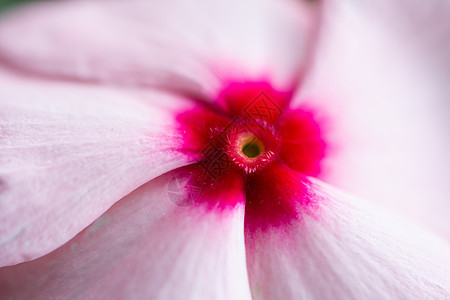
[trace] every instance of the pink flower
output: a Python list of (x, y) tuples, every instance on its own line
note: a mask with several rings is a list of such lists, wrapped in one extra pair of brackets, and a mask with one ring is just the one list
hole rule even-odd
[[(304, 299), (444, 299), (450, 297), (449, 245), (428, 230), (449, 236), (448, 207), (448, 156), (446, 103), (449, 43), (442, 39), (450, 30), (446, 17), (450, 7), (435, 1), (380, 1), (376, 3), (328, 0), (323, 3), (263, 0), (229, 1), (137, 1), (76, 0), (38, 3), (0, 17), (0, 298), (27, 299)], [(339, 188), (367, 197), (368, 202), (341, 192)], [(403, 219), (404, 215), (414, 218), (424, 229)], [(397, 215), (378, 207), (388, 205)]]

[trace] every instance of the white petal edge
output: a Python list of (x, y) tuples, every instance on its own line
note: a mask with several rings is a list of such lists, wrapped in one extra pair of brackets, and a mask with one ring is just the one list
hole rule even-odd
[[(186, 2), (181, 0), (159, 1), (133, 1), (71, 0), (65, 1), (37, 3), (3, 16), (0, 22), (0, 58), (10, 66), (38, 74), (127, 85), (150, 85), (197, 94), (205, 97), (217, 95), (217, 90), (230, 79), (259, 80), (266, 76), (281, 86), (292, 83), (306, 65), (311, 43), (318, 23), (318, 6), (305, 1), (241, 0), (222, 1), (200, 0)], [(17, 39), (25, 35), (26, 39)]]
[(272, 228), (267, 231), (246, 232), (246, 242), (250, 284), (254, 299), (447, 299), (450, 295), (450, 245), (432, 234), (401, 218), (360, 199), (349, 196), (315, 179), (311, 179), (310, 192), (315, 199), (317, 207), (309, 212), (303, 208), (298, 209), (304, 213), (301, 218), (283, 227)]
[(450, 126), (448, 94), (449, 94), (450, 46), (446, 37), (450, 34), (450, 22), (448, 18), (450, 7), (446, 1), (331, 1), (324, 2), (323, 22), (315, 60), (296, 98), (296, 104), (308, 104), (322, 112), (328, 149), (321, 179), (356, 195), (395, 209), (400, 213), (411, 217), (446, 237), (450, 238), (450, 224), (447, 213), (450, 209), (449, 193), (450, 161), (449, 157), (450, 145), (448, 137)]
[(157, 92), (146, 92), (131, 90), (122, 90), (79, 83), (66, 83), (32, 79), (0, 70), (1, 86), (0, 97), (0, 266), (9, 265), (36, 258), (53, 250), (65, 243), (92, 222), (118, 200), (151, 179), (173, 169), (189, 163), (191, 159), (182, 153), (181, 144), (182, 137), (177, 128), (174, 112), (194, 104), (180, 98)]
[(244, 208), (241, 204), (230, 210), (205, 209), (202, 205), (189, 207), (179, 207), (172, 202), (168, 193), (169, 183), (173, 179), (170, 174), (166, 174), (141, 187), (117, 203), (94, 223), (67, 244), (48, 255), (34, 261), (0, 269), (0, 297), (11, 297), (41, 299), (57, 298), (80, 299), (251, 299), (246, 268), (243, 226)]

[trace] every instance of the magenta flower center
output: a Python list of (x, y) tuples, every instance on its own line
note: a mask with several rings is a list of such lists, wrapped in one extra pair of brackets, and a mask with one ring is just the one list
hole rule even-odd
[(225, 133), (225, 145), (224, 150), (227, 154), (229, 160), (247, 174), (250, 174), (261, 170), (272, 162), (276, 158), (279, 153), (279, 148), (277, 145), (277, 132), (274, 127), (266, 122), (259, 120), (247, 119), (243, 119), (231, 126)]
[[(310, 205), (306, 198), (307, 193), (301, 193), (307, 188), (295, 182), (304, 182), (299, 176), (316, 176), (320, 174), (320, 163), (324, 156), (325, 144), (322, 139), (320, 127), (312, 112), (304, 108), (290, 109), (291, 93), (275, 91), (268, 83), (233, 83), (223, 91), (213, 105), (199, 105), (196, 109), (180, 114), (179, 119), (182, 131), (185, 135), (184, 147), (189, 154), (194, 156), (197, 163), (183, 170), (191, 173), (190, 185), (198, 196), (196, 201), (200, 204), (210, 201), (217, 205), (212, 199), (221, 199), (219, 205), (223, 207), (236, 204), (239, 192), (244, 194), (248, 219), (260, 220), (252, 222), (259, 226), (272, 225), (287, 221), (297, 215), (292, 197), (298, 197), (295, 202)], [(233, 194), (225, 198), (217, 196), (224, 193)]]

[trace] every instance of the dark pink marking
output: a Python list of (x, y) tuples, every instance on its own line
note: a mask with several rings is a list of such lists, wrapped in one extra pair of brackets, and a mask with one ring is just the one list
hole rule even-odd
[(179, 174), (188, 179), (184, 187), (185, 199), (182, 200), (187, 202), (185, 203), (178, 203), (182, 206), (201, 206), (216, 210), (217, 209), (223, 210), (225, 209), (232, 208), (239, 204), (244, 204), (245, 200), (244, 189), (244, 177), (241, 171), (232, 165), (228, 170), (217, 178), (208, 175), (199, 163), (176, 169), (178, 170), (173, 171), (173, 175), (175, 178)]
[(310, 193), (310, 183), (306, 177), (283, 164), (279, 163), (275, 163), (263, 171), (249, 178), (246, 183), (246, 199), (245, 222), (246, 230), (265, 230), (271, 227), (276, 227), (285, 225), (289, 223), (294, 219), (301, 217), (302, 213), (315, 209), (315, 205), (316, 197)]
[(214, 209), (218, 208), (222, 209), (233, 207), (241, 202), (245, 201), (243, 183), (244, 178), (242, 171), (231, 162), (226, 152), (226, 144), (227, 134), (231, 134), (230, 126), (233, 122), (233, 120), (220, 114), (205, 106), (199, 106), (192, 110), (181, 113), (177, 118), (184, 138), (183, 145), (184, 151), (195, 156), (198, 162), (192, 165), (181, 168), (174, 171), (174, 177), (180, 174), (184, 177), (189, 177), (186, 188), (186, 199), (183, 200), (189, 202), (180, 206), (188, 206), (192, 205), (196, 206), (201, 205)]
[(268, 115), (273, 116), (268, 118), (260, 117), (272, 124), (276, 123), (278, 118), (276, 110), (278, 111), (278, 115), (282, 113), (289, 103), (292, 97), (292, 92), (290, 91), (284, 92), (276, 91), (266, 82), (247, 82), (243, 83), (231, 83), (218, 95), (217, 103), (229, 114), (233, 117), (240, 116), (244, 118), (252, 117), (257, 118), (258, 107), (261, 114), (266, 116)]
[(312, 112), (305, 109), (287, 110), (283, 115), (279, 122), (279, 134), (281, 141), (281, 148), (280, 157), (288, 166), (309, 176), (318, 176), (321, 170), (320, 163), (324, 157), (326, 145), (321, 134), (321, 129)]
[(184, 138), (183, 143), (183, 150), (197, 156), (202, 154), (202, 152), (211, 142), (213, 138), (225, 128), (231, 121), (231, 119), (220, 115), (205, 106), (199, 106), (191, 110), (183, 112), (176, 117), (180, 126), (179, 130), (182, 134)]
[[(314, 207), (314, 196), (309, 193), (309, 182), (304, 175), (317, 176), (320, 172), (320, 164), (325, 152), (325, 144), (321, 136), (320, 127), (312, 112), (304, 108), (292, 110), (287, 107), (291, 94), (278, 92), (272, 89), (268, 83), (258, 82), (256, 83), (239, 83), (231, 84), (221, 92), (217, 100), (212, 106), (200, 105), (193, 110), (181, 113), (178, 118), (184, 138), (184, 150), (196, 156), (198, 163), (178, 170), (182, 172), (189, 172), (190, 176), (188, 196), (197, 199), (195, 205), (206, 205), (210, 207), (233, 207), (243, 199), (242, 195), (245, 190), (246, 204), (246, 227), (250, 229), (264, 229), (289, 223), (292, 220), (299, 217), (300, 212)], [(243, 127), (251, 128), (270, 150), (274, 144), (280, 149), (275, 151), (276, 157), (250, 175), (244, 172), (245, 165), (237, 165), (230, 159), (234, 156), (226, 152), (230, 150), (229, 145)], [(282, 110), (274, 119), (272, 115), (266, 114), (260, 118), (253, 118), (255, 112), (263, 114), (270, 110), (264, 111), (267, 100), (273, 105)], [(267, 124), (257, 130), (259, 124)], [(270, 134), (264, 132), (270, 127)], [(265, 140), (272, 137), (273, 141)], [(257, 98), (262, 94), (264, 98)], [(261, 135), (259, 130), (266, 134)]]

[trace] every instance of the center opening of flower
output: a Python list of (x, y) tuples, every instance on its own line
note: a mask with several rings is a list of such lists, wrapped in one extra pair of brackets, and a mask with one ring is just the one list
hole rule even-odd
[(278, 153), (277, 138), (274, 128), (268, 124), (253, 120), (242, 120), (226, 132), (226, 145), (225, 150), (231, 162), (232, 162), (248, 174), (253, 173), (264, 168), (271, 163)]
[(241, 150), (243, 154), (249, 158), (254, 158), (260, 156), (264, 151), (264, 146), (260, 140), (256, 138), (252, 139), (250, 139), (244, 142), (244, 143)]
[(242, 139), (242, 143), (240, 146), (240, 150), (242, 154), (251, 159), (256, 158), (263, 154), (265, 149), (264, 144), (257, 137), (252, 134), (249, 134), (249, 135)]
[[(277, 92), (265, 83), (235, 83), (224, 89), (213, 106), (200, 105), (189, 111), (181, 113), (177, 118), (180, 123), (180, 134), (184, 136), (183, 147), (187, 154), (198, 160), (198, 163), (186, 167), (182, 170), (188, 170), (189, 188), (187, 201), (193, 198), (202, 201), (218, 200), (222, 204), (236, 204), (223, 199), (242, 199), (242, 184), (245, 184), (246, 218), (258, 228), (267, 223), (277, 226), (297, 214), (291, 205), (290, 191), (297, 193), (302, 187), (296, 185), (297, 172), (310, 176), (317, 176), (320, 171), (320, 164), (325, 152), (325, 143), (321, 136), (321, 130), (310, 109), (302, 108), (293, 109), (287, 105), (292, 93)], [(239, 191), (239, 197), (228, 196), (231, 190)], [(214, 196), (226, 191), (228, 197)], [(216, 201), (210, 203), (216, 207)]]

